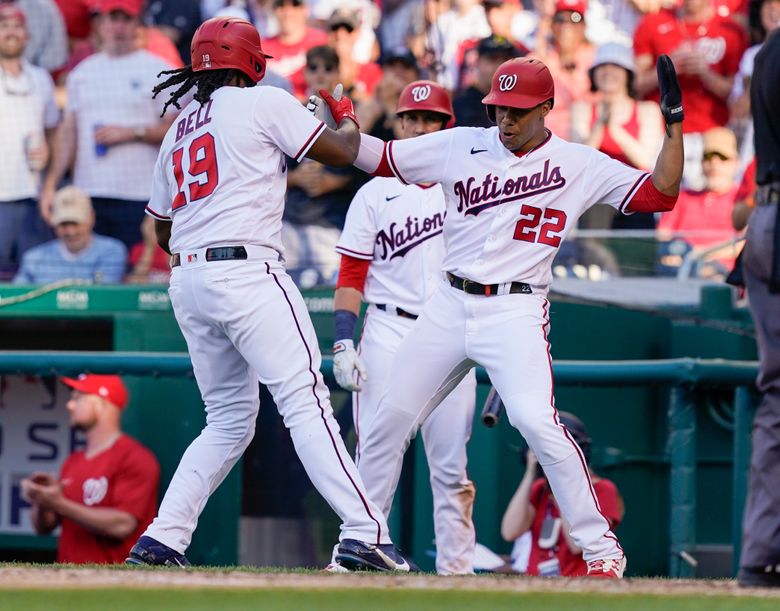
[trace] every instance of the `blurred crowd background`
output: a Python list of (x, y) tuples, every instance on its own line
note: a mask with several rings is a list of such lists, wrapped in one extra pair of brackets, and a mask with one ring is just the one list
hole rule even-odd
[[(678, 71), (685, 104), (686, 187), (674, 211), (664, 215), (615, 216), (614, 209), (599, 205), (583, 216), (574, 237), (563, 246), (554, 264), (555, 275), (596, 279), (635, 275), (722, 278), (732, 268), (753, 203), (753, 151), (749, 91), (754, 56), (768, 33), (780, 26), (780, 0), (200, 0), (0, 0), (0, 282), (35, 284), (74, 278), (102, 283), (165, 283), (169, 275), (168, 257), (156, 244), (150, 219), (143, 215), (159, 143), (175, 116), (173, 108), (161, 117), (163, 100), (151, 98), (159, 73), (189, 63), (190, 40), (201, 21), (216, 15), (240, 16), (256, 24), (271, 59), (262, 86), (282, 87), (304, 102), (310, 94), (341, 82), (356, 105), (362, 131), (388, 140), (396, 134), (395, 108), (400, 90), (413, 79), (428, 78), (445, 85), (452, 93), (458, 126), (490, 126), (481, 102), (497, 66), (511, 57), (534, 56), (546, 62), (555, 78), (556, 96), (547, 126), (560, 137), (592, 146), (634, 167), (652, 168), (663, 137), (663, 122), (657, 103), (656, 58), (669, 53)], [(290, 160), (283, 236), (289, 270), (302, 287), (334, 283), (339, 261), (334, 249), (352, 196), (368, 177), (356, 170), (333, 169), (307, 159), (299, 164)]]

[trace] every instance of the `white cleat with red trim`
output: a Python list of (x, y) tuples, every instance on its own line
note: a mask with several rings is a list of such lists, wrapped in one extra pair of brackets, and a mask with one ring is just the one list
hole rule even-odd
[(588, 572), (587, 576), (591, 578), (612, 579), (622, 579), (626, 563), (626, 559), (624, 555), (621, 559), (598, 559), (588, 562)]

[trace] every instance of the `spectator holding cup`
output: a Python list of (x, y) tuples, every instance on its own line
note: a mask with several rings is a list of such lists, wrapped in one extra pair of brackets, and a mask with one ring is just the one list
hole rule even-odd
[(40, 180), (40, 171), (47, 165), (49, 154), (47, 138), (57, 125), (59, 114), (54, 97), (54, 85), (47, 71), (27, 63), (23, 57), (28, 38), (25, 14), (15, 4), (0, 4), (0, 145), (2, 152), (0, 167), (0, 281), (4, 273), (10, 275), (25, 251), (51, 237), (51, 231), (38, 217), (36, 206)]
[(73, 183), (90, 195), (96, 214), (96, 233), (118, 239), (128, 248), (142, 240), (141, 229), (145, 206), (151, 194), (151, 177), (160, 142), (173, 120), (173, 113), (161, 119), (162, 103), (152, 99), (152, 89), (159, 73), (168, 69), (169, 65), (146, 50), (137, 48), (136, 40), (140, 23), (138, 2), (131, 0), (98, 0), (96, 25), (102, 45), (102, 51), (91, 56), (76, 66), (68, 76), (66, 83), (68, 99), (64, 117), (55, 139), (52, 164), (46, 178), (40, 204), (42, 216), (50, 222), (52, 201), (58, 184), (74, 160)]

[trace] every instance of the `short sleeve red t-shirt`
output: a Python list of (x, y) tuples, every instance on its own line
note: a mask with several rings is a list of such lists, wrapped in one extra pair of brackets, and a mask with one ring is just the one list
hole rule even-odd
[(92, 563), (107, 564), (124, 562), (131, 548), (155, 516), (157, 505), (157, 493), (160, 476), (159, 464), (153, 454), (144, 446), (127, 435), (122, 435), (110, 448), (88, 459), (82, 450), (68, 456), (62, 467), (60, 477), (64, 496), (70, 500), (91, 507), (103, 507), (121, 510), (131, 514), (139, 521), (136, 530), (123, 541), (97, 535), (68, 519), (63, 519), (56, 561), (66, 563)]
[[(664, 11), (647, 15), (638, 23), (634, 36), (634, 56), (651, 55), (654, 65), (661, 54), (671, 54), (680, 48), (699, 51), (705, 55), (711, 70), (722, 76), (733, 76), (737, 72), (742, 55), (747, 45), (747, 36), (741, 25), (730, 17), (715, 15), (706, 22), (690, 22), (679, 19), (674, 11)], [(700, 133), (717, 126), (724, 126), (728, 122), (729, 112), (726, 99), (717, 96), (706, 89), (698, 76), (678, 73), (678, 78), (682, 92), (685, 115), (682, 130), (686, 133)], [(648, 98), (658, 101), (659, 95), (656, 89)]]
[[(537, 510), (531, 527), (532, 543), (527, 570), (528, 575), (545, 574), (544, 565), (557, 562), (560, 576), (583, 576), (587, 574), (587, 565), (580, 554), (572, 554), (566, 542), (559, 510), (551, 495), (546, 479), (540, 477), (532, 485), (530, 496), (530, 504)], [(614, 483), (606, 479), (598, 479), (593, 485), (603, 515), (609, 519), (613, 528), (618, 525), (622, 516), (622, 501)]]

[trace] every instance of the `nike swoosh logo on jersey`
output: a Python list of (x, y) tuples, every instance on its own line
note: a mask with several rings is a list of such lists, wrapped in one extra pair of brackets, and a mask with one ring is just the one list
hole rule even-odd
[(472, 155), (487, 151), (487, 149), (476, 149), (473, 147), (472, 147), (470, 152)]
[(399, 197), (400, 197), (400, 195), (397, 195), (393, 196), (387, 196), (385, 197), (386, 201), (391, 201)]

